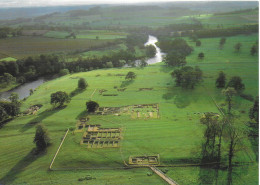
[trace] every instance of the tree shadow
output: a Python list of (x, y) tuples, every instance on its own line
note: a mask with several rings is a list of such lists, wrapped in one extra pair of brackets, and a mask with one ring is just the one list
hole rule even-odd
[(29, 153), (14, 166), (5, 176), (0, 179), (0, 184), (12, 184), (12, 183), (17, 177), (17, 175), (24, 171), (25, 168), (27, 167), (37, 159), (42, 156), (45, 155), (45, 152), (43, 152), (37, 155), (33, 154), (35, 153), (35, 149), (32, 149)]
[(83, 111), (79, 114), (78, 114), (76, 118), (77, 120), (84, 117), (88, 116), (90, 114), (86, 111), (88, 110), (85, 110)]
[(73, 97), (79, 94), (84, 92), (85, 90), (86, 89), (81, 89), (77, 88), (71, 92), (69, 96), (72, 98)]
[(120, 86), (122, 88), (126, 87), (130, 85), (135, 81), (133, 80), (126, 80), (122, 82)]
[(31, 120), (20, 129), (20, 132), (24, 132), (33, 127), (37, 124), (41, 122), (43, 120), (65, 108), (66, 108), (66, 105), (64, 105), (64, 106), (56, 108), (57, 109), (47, 110), (41, 113), (35, 118)]
[(175, 104), (177, 108), (184, 108), (190, 105), (191, 102), (193, 97), (191, 97), (188, 90), (184, 90), (180, 89), (169, 88), (167, 93), (163, 94), (162, 98), (166, 100), (170, 100), (173, 99), (173, 103)]

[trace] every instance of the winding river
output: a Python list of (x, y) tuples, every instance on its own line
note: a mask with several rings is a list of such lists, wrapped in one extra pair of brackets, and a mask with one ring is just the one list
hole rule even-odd
[(156, 49), (156, 53), (155, 57), (151, 58), (146, 61), (148, 64), (152, 64), (160, 62), (162, 62), (163, 57), (165, 54), (166, 53), (162, 53), (159, 47), (157, 47), (155, 43), (159, 41), (158, 40), (156, 37), (149, 35), (148, 41), (144, 44), (145, 46), (149, 45), (153, 45)]
[[(12, 92), (18, 93), (20, 99), (23, 99), (29, 96), (30, 94), (30, 89), (34, 89), (33, 90), (48, 80), (44, 78), (39, 78), (39, 79), (34, 81), (25, 83), (11, 90), (3, 92), (0, 93), (0, 99), (4, 100), (8, 100), (8, 99)], [(144, 44), (145, 46), (149, 45), (153, 45), (156, 49), (156, 53), (155, 57), (148, 59), (145, 61), (149, 64), (153, 64), (156, 63), (161, 62), (163, 57), (165, 54), (161, 52), (160, 48), (157, 47), (155, 43), (159, 40), (156, 37), (149, 35), (148, 41)]]

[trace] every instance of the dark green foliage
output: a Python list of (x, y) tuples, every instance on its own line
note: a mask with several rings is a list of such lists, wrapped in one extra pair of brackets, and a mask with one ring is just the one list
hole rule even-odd
[(183, 68), (174, 70), (171, 74), (174, 79), (175, 77), (176, 86), (181, 86), (182, 88), (189, 89), (193, 89), (202, 79), (202, 72), (198, 66), (195, 67), (195, 68), (188, 66), (184, 67)]
[(86, 89), (86, 88), (88, 85), (85, 79), (84, 78), (80, 78), (78, 81), (78, 88), (81, 89)]
[(232, 98), (236, 93), (237, 95), (237, 91), (232, 87), (228, 87), (227, 89), (222, 90), (222, 94), (226, 96), (226, 100), (228, 104), (228, 114), (232, 113), (231, 112), (232, 104)]
[(202, 163), (218, 161), (220, 160), (221, 144), (222, 131), (223, 131), (222, 125), (221, 121), (218, 120), (219, 117), (212, 113), (205, 113), (201, 119), (200, 118), (200, 123), (206, 126), (206, 128), (204, 134), (204, 141), (202, 145)]
[(16, 78), (12, 76), (12, 75), (8, 73), (4, 73), (3, 76), (0, 76), (0, 87), (6, 87), (6, 86), (16, 82)]
[(51, 96), (51, 105), (52, 103), (55, 107), (58, 103), (59, 107), (60, 107), (64, 105), (64, 103), (68, 103), (70, 102), (70, 98), (66, 92), (58, 91), (56, 93), (52, 93)]
[(205, 58), (204, 57), (204, 53), (202, 52), (198, 54), (198, 58), (201, 59)]
[(126, 80), (130, 80), (128, 79), (132, 80), (136, 78), (136, 74), (134, 72), (130, 71), (130, 73), (129, 71), (125, 77)]
[(149, 45), (145, 47), (146, 56), (150, 58), (154, 57), (156, 53), (156, 49), (153, 45)]
[(87, 102), (86, 103), (87, 111), (90, 112), (94, 112), (99, 108), (99, 104), (97, 102), (93, 101), (89, 101)]
[(36, 128), (36, 132), (35, 134), (34, 141), (33, 141), (36, 145), (37, 152), (40, 152), (45, 150), (50, 143), (50, 140), (47, 129), (41, 124), (38, 124)]
[(252, 121), (253, 120), (258, 123), (259, 121), (259, 97), (257, 96), (255, 100), (254, 104), (252, 108), (251, 107), (249, 113), (249, 117)]
[(177, 38), (172, 41), (170, 40), (163, 40), (159, 42), (159, 46), (162, 50), (164, 52), (168, 53), (173, 51), (185, 56), (190, 55), (193, 50), (193, 48), (189, 46), (185, 40), (180, 38)]
[(236, 36), (234, 35), (245, 34), (258, 33), (258, 24), (254, 25), (246, 25), (239, 27), (233, 27), (217, 29), (204, 29), (196, 30), (195, 33), (199, 38), (206, 38), (219, 37)]
[(234, 45), (234, 48), (236, 52), (240, 52), (240, 51), (242, 44), (240, 43), (238, 43)]
[(238, 76), (235, 76), (231, 78), (227, 85), (227, 87), (232, 87), (239, 93), (240, 93), (245, 89), (245, 85), (242, 83), (242, 79)]
[(257, 44), (254, 44), (251, 48), (250, 52), (252, 56), (253, 56), (258, 53), (258, 48), (259, 50), (258, 46), (258, 42), (255, 43)]
[(1, 122), (7, 119), (9, 116), (5, 110), (4, 107), (0, 106), (0, 122)]
[(0, 101), (0, 107), (2, 107), (5, 113), (9, 116), (13, 117), (17, 115), (18, 115), (18, 114), (20, 111), (20, 104), (18, 104), (6, 101)]
[(128, 35), (126, 39), (126, 43), (127, 47), (142, 46), (143, 46), (143, 44), (147, 41), (148, 37), (147, 35), (143, 34), (138, 34), (134, 33), (129, 35)]
[(224, 45), (226, 42), (226, 38), (221, 38), (219, 44), (220, 49), (222, 49)]
[(216, 79), (216, 83), (215, 84), (217, 88), (224, 88), (226, 84), (226, 76), (223, 71), (220, 71), (219, 74), (218, 78)]
[(201, 46), (201, 41), (199, 40), (196, 41), (196, 46)]
[(175, 51), (168, 53), (165, 58), (165, 63), (170, 66), (177, 67), (183, 66), (186, 65), (186, 57), (180, 53)]

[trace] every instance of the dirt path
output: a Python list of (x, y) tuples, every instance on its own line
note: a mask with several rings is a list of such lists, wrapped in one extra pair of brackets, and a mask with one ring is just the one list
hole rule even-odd
[(162, 171), (155, 167), (150, 166), (150, 169), (154, 172), (169, 184), (172, 185), (178, 185), (177, 182), (176, 182), (169, 177), (165, 175)]
[(90, 98), (90, 100), (95, 93), (96, 91), (96, 88), (91, 95)]

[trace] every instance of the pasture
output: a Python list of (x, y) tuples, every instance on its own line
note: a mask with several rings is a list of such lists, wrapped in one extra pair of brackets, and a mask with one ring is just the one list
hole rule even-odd
[[(161, 63), (142, 68), (103, 69), (67, 75), (45, 83), (38, 88), (22, 105), (22, 111), (35, 104), (43, 105), (36, 115), (29, 115), (16, 118), (1, 128), (0, 145), (0, 168), (3, 169), (0, 173), (1, 182), (11, 184), (22, 184), (23, 182), (37, 184), (69, 184), (78, 183), (78, 179), (90, 175), (96, 179), (88, 180), (88, 184), (143, 184), (163, 184), (164, 182), (155, 175), (148, 176), (149, 170), (144, 168), (124, 170), (121, 169), (131, 156), (152, 155), (160, 155), (161, 164), (167, 166), (167, 174), (181, 184), (198, 184), (203, 181), (205, 174), (212, 175), (215, 171), (197, 167), (169, 167), (173, 165), (179, 165), (198, 164), (200, 155), (204, 126), (199, 123), (200, 117), (206, 112), (220, 113), (212, 98), (219, 104), (223, 104), (225, 99), (220, 90), (215, 88), (215, 80), (222, 69), (229, 80), (231, 76), (241, 76), (245, 85), (245, 92), (255, 97), (258, 93), (258, 56), (251, 56), (249, 52), (251, 46), (258, 39), (257, 35), (242, 36), (228, 37), (222, 50), (218, 49), (219, 38), (201, 39), (202, 45), (196, 48), (195, 43), (189, 42), (194, 48), (193, 53), (187, 57), (187, 65), (193, 66), (197, 65), (203, 70), (203, 81), (193, 90), (185, 90), (175, 86), (170, 74), (174, 69)], [(119, 148), (88, 148), (80, 143), (84, 133), (74, 133), (70, 131), (53, 165), (53, 171), (48, 171), (49, 165), (56, 151), (65, 132), (69, 128), (75, 129), (77, 121), (82, 117), (90, 117), (88, 124), (100, 124), (104, 128), (123, 128), (122, 137)], [(98, 102), (101, 107), (117, 107), (144, 104), (158, 104), (160, 118), (131, 116), (126, 114), (116, 115), (112, 114), (106, 115), (87, 114), (85, 102), (91, 99)], [(242, 150), (235, 155), (234, 162), (250, 162), (249, 166), (233, 168), (237, 171), (233, 178), (235, 184), (243, 184), (247, 182), (254, 184), (258, 183), (257, 165), (255, 159), (255, 154), (248, 139), (244, 138), (243, 143), (247, 145), (246, 152)], [(71, 101), (64, 109), (52, 109), (50, 102), (50, 94), (60, 90), (70, 93), (76, 89), (79, 78), (85, 78), (89, 85), (86, 90), (72, 97)], [(35, 125), (41, 122), (48, 128), (52, 142), (46, 153), (36, 157), (29, 153), (34, 149), (33, 139), (35, 131)], [(248, 110), (254, 103), (236, 96), (234, 100), (234, 112), (240, 117), (236, 124), (243, 126), (248, 119)], [(134, 81), (125, 81), (125, 75), (130, 71), (136, 72), (137, 77)], [(226, 182), (227, 172), (222, 170), (219, 174), (219, 182)], [(242, 42), (241, 53), (234, 52), (233, 45), (238, 42)], [(223, 145), (225, 149), (222, 154), (225, 159), (228, 151), (228, 144), (224, 141)], [(106, 94), (117, 94), (117, 96), (104, 96), (98, 92), (102, 89), (106, 89)], [(202, 60), (198, 60), (197, 54), (203, 51), (206, 57)], [(81, 47), (86, 45), (80, 39), (72, 40), (69, 42), (81, 43)], [(100, 168), (97, 170), (75, 170), (84, 168)], [(51, 39), (47, 42), (59, 42), (55, 39)], [(125, 91), (118, 91), (119, 88), (125, 88)], [(37, 174), (37, 183), (33, 178)], [(92, 43), (98, 44), (100, 40)], [(227, 109), (224, 103), (223, 108)]]

